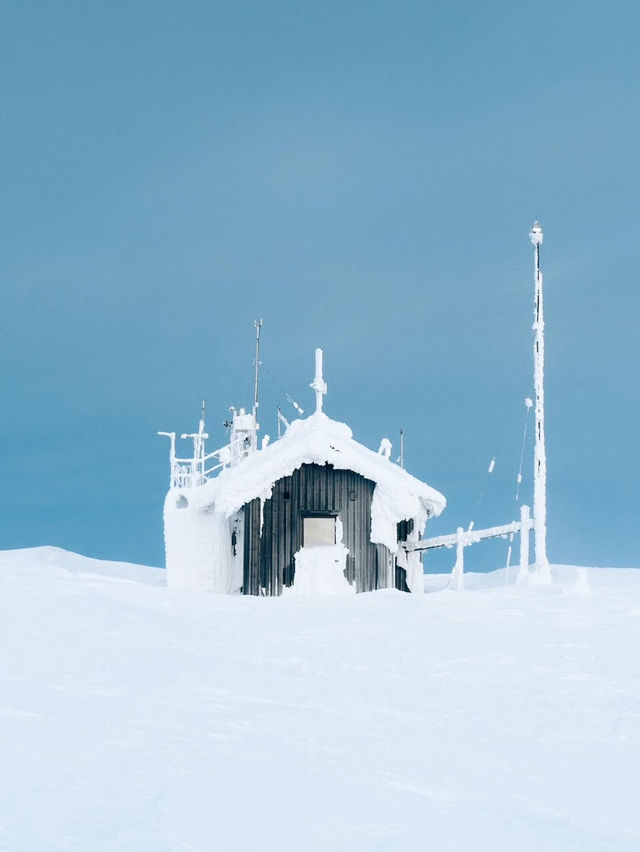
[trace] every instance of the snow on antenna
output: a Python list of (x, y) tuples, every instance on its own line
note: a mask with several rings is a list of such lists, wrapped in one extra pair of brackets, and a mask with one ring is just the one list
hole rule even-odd
[(205, 401), (202, 399), (201, 410), (201, 415), (197, 433), (183, 433), (180, 439), (192, 439), (194, 447), (193, 467), (192, 474), (195, 474), (195, 482), (193, 478), (190, 483), (200, 485), (205, 482), (205, 441), (210, 437), (205, 431)]
[(293, 407), (301, 416), (304, 415), (304, 410), (289, 394), (285, 392), (285, 396), (288, 401)]
[(315, 390), (316, 396), (316, 412), (322, 412), (323, 402), (322, 398), (327, 392), (327, 386), (323, 378), (323, 351), (320, 347), (315, 350), (315, 375), (314, 380), (311, 384), (310, 387)]
[(534, 459), (534, 525), (535, 569), (539, 579), (548, 583), (551, 578), (546, 549), (546, 458), (544, 404), (544, 322), (543, 299), (543, 278), (540, 268), (540, 247), (543, 241), (543, 230), (536, 220), (529, 235), (534, 248), (534, 268), (535, 290), (534, 317), (534, 369), (535, 415), (536, 421)]
[(261, 364), (260, 359), (260, 338), (263, 321), (261, 318), (254, 321), (254, 327), (256, 330), (256, 340), (255, 359), (254, 364), (255, 368), (254, 389), (253, 420), (253, 446), (257, 449), (257, 432), (259, 428), (257, 420), (257, 415), (259, 404), (259, 368)]

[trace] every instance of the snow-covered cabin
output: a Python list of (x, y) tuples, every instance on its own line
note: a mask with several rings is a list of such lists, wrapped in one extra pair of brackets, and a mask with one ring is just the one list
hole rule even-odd
[[(356, 442), (348, 425), (330, 419), (322, 410), (322, 395), (327, 392), (322, 376), (322, 352), (316, 351), (316, 411), (309, 417), (292, 422), (282, 437), (257, 449), (255, 415), (234, 411), (230, 445), (207, 456), (204, 451), (204, 420), (194, 438), (194, 459), (175, 459), (175, 436), (172, 432), (171, 483), (164, 509), (167, 581), (170, 586), (219, 592), (260, 595), (353, 593), (391, 587), (414, 592), (423, 592), (423, 572), (419, 553), (407, 553), (401, 544), (419, 539), (429, 517), (440, 514), (446, 503), (442, 494), (412, 476), (390, 459), (388, 440), (377, 453)], [(215, 461), (212, 472), (206, 467)]]

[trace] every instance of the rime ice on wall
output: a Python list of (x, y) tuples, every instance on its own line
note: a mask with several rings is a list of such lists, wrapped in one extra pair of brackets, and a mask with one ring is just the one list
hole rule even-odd
[[(330, 419), (319, 410), (306, 419), (294, 421), (281, 439), (251, 454), (200, 487), (183, 490), (176, 488), (170, 490), (165, 503), (165, 535), (169, 585), (231, 593), (242, 586), (242, 558), (240, 536), (236, 535), (236, 545), (232, 545), (234, 528), (238, 527), (241, 508), (254, 499), (270, 499), (274, 483), (291, 474), (303, 464), (331, 464), (334, 468), (353, 471), (374, 482), (375, 487), (371, 509), (371, 542), (385, 545), (394, 556), (398, 550), (397, 523), (413, 518), (415, 536), (422, 533), (428, 516), (440, 514), (446, 503), (444, 496), (409, 474), (384, 455), (372, 451), (355, 441), (348, 426)], [(407, 584), (412, 591), (422, 590), (422, 571), (419, 554), (411, 554), (406, 558)], [(304, 554), (298, 562), (310, 576), (316, 571)]]
[[(164, 517), (167, 581), (168, 587), (219, 592), (232, 594), (239, 591), (242, 585), (243, 564), (242, 543), (242, 518), (238, 516), (227, 518), (219, 512), (196, 509), (188, 501), (188, 497), (177, 489), (171, 489), (167, 495), (164, 507)], [(189, 498), (195, 489), (189, 492)]]

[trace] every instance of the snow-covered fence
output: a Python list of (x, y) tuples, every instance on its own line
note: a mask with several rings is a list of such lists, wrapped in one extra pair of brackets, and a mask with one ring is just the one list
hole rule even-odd
[[(203, 460), (205, 467), (204, 472), (206, 476), (219, 470), (228, 467), (233, 461), (237, 461), (249, 454), (251, 448), (246, 437), (242, 437), (233, 441), (227, 445), (215, 451), (204, 456)], [(207, 463), (214, 461), (212, 466), (206, 467)]]
[(197, 487), (203, 484), (211, 474), (227, 467), (247, 455), (250, 451), (246, 438), (242, 437), (219, 449), (207, 454), (203, 453), (204, 446), (191, 458), (177, 458), (175, 447), (176, 433), (160, 432), (157, 434), (169, 437), (171, 442), (170, 457), (170, 488), (190, 488)]
[(496, 526), (480, 530), (472, 529), (465, 530), (460, 526), (454, 534), (437, 536), (412, 543), (405, 546), (406, 551), (425, 551), (431, 549), (443, 547), (451, 548), (456, 546), (456, 562), (451, 574), (450, 587), (454, 589), (459, 589), (463, 588), (464, 560), (464, 548), (485, 539), (511, 536), (520, 533), (520, 577), (527, 574), (529, 563), (529, 532), (533, 527), (534, 523), (530, 516), (530, 508), (524, 504), (521, 508), (520, 521), (516, 521), (500, 526)]

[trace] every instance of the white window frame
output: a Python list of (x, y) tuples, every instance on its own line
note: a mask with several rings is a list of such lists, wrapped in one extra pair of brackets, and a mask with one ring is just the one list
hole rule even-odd
[[(303, 514), (303, 547), (335, 546), (336, 542), (336, 537), (337, 515), (333, 514), (328, 514), (319, 513), (315, 514)], [(326, 523), (312, 523), (315, 522), (328, 522)]]

